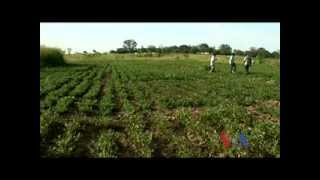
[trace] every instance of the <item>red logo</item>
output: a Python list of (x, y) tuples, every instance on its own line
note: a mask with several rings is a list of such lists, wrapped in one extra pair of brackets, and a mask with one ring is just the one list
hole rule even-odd
[(230, 146), (231, 145), (229, 136), (223, 131), (220, 133), (220, 139), (222, 142), (225, 148), (229, 148)]

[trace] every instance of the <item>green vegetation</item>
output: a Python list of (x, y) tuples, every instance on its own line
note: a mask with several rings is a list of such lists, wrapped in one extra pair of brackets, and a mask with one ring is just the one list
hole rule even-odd
[(63, 58), (63, 53), (60, 49), (56, 48), (51, 48), (43, 46), (40, 46), (40, 67), (47, 67), (58, 66), (65, 65), (64, 56)]
[[(219, 55), (215, 73), (210, 73), (207, 69), (210, 55), (192, 54), (186, 56), (182, 53), (148, 57), (131, 54), (112, 54), (93, 56), (74, 54), (65, 56), (68, 66), (40, 68), (40, 147), (42, 157), (83, 157), (106, 158), (129, 157), (280, 157), (280, 71), (278, 59), (264, 59), (259, 63), (255, 63), (252, 68), (252, 73), (247, 75), (240, 61), (244, 58), (236, 55), (237, 73), (231, 75), (226, 56)], [(235, 142), (239, 141), (240, 132), (244, 133), (248, 139), (250, 146), (246, 149), (233, 144), (230, 148), (225, 148), (219, 136), (222, 131), (226, 132)], [(202, 44), (201, 49), (208, 48)]]
[[(137, 49), (137, 43), (134, 39), (130, 39), (123, 42), (123, 47), (115, 50), (111, 50), (110, 53), (117, 53), (121, 54), (132, 53), (136, 53), (140, 55), (138, 56), (150, 57), (154, 56), (159, 57), (169, 54), (173, 54), (177, 53), (184, 54), (187, 56), (190, 54), (205, 54), (213, 52), (218, 55), (230, 55), (233, 51), (237, 55), (243, 56), (249, 54), (254, 57), (259, 56), (266, 58), (280, 58), (280, 51), (269, 52), (269, 51), (262, 47), (258, 48), (252, 47), (248, 50), (244, 51), (237, 49), (232, 49), (231, 45), (225, 44), (221, 44), (218, 48), (214, 47), (210, 47), (208, 44), (204, 43), (197, 45), (186, 45), (184, 44), (179, 46), (157, 47), (153, 45), (149, 45), (147, 48), (142, 47)], [(92, 55), (102, 55), (94, 50)], [(89, 55), (85, 50), (84, 54)]]

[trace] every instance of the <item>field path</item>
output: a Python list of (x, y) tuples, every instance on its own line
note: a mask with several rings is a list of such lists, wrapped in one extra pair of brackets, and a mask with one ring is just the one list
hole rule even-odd
[(104, 77), (101, 82), (100, 92), (99, 93), (99, 97), (101, 97), (105, 95), (105, 91), (107, 87), (107, 82), (111, 79), (112, 75), (112, 72), (111, 71), (107, 71), (104, 76)]

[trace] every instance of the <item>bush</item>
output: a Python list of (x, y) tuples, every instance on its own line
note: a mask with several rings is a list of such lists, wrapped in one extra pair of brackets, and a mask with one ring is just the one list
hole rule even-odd
[(52, 48), (41, 46), (40, 47), (40, 67), (58, 66), (64, 65), (65, 63), (63, 56), (63, 51), (57, 48)]
[(263, 64), (264, 63), (264, 59), (263, 56), (259, 55), (257, 57), (257, 62), (256, 60), (257, 64)]
[(90, 148), (91, 153), (98, 157), (99, 158), (115, 158), (117, 157), (116, 153), (118, 150), (118, 148), (114, 140), (117, 138), (117, 134), (112, 131), (113, 130), (109, 130), (106, 132), (102, 132), (97, 141), (92, 141), (92, 144), (94, 144), (94, 146)]

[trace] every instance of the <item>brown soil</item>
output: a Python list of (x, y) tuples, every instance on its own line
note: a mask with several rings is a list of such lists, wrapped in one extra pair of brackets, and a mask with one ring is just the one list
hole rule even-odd
[(273, 100), (270, 100), (262, 102), (257, 102), (256, 104), (249, 106), (245, 109), (247, 109), (247, 113), (252, 116), (256, 119), (259, 120), (275, 122), (276, 123), (280, 121), (280, 119), (272, 116), (272, 115), (264, 113), (257, 111), (258, 108), (262, 106), (264, 106), (268, 108), (273, 108), (275, 107), (280, 108), (280, 101)]

